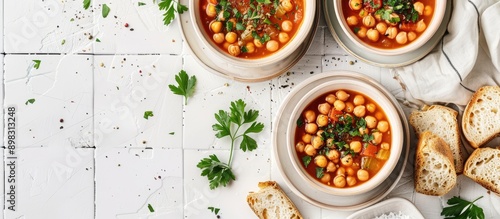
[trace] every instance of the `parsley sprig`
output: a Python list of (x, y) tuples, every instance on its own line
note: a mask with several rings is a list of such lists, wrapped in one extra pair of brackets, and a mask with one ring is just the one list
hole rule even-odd
[(451, 198), (447, 201), (448, 207), (443, 208), (442, 213), (441, 211), (441, 216), (445, 216), (445, 219), (450, 219), (454, 218), (461, 219), (484, 219), (485, 217), (484, 212), (483, 214), (483, 209), (473, 203), (480, 199), (484, 196), (481, 196), (473, 201), (471, 202), (464, 200), (459, 197), (453, 196), (455, 197)]
[(158, 5), (160, 10), (161, 10), (165, 11), (163, 20), (165, 25), (167, 26), (172, 22), (175, 17), (176, 11), (179, 15), (188, 10), (188, 6), (179, 3), (178, 1), (174, 0), (161, 0)]
[[(252, 151), (258, 147), (256, 140), (248, 135), (252, 133), (258, 133), (262, 131), (264, 127), (264, 124), (255, 121), (259, 115), (259, 111), (251, 109), (245, 112), (246, 103), (241, 99), (231, 102), (229, 112), (222, 110), (215, 114), (215, 118), (218, 122), (212, 126), (217, 138), (230, 137), (231, 141), (229, 161), (227, 163), (221, 162), (215, 154), (209, 155), (209, 158), (203, 158), (196, 166), (202, 170), (201, 176), (207, 176), (210, 183), (210, 189), (214, 189), (222, 185), (225, 187), (232, 181), (236, 179), (231, 169), (231, 165), (233, 158), (234, 146), (237, 139), (242, 138), (239, 147), (244, 151)], [(239, 130), (243, 127), (247, 127), (245, 131)]]
[(175, 79), (178, 84), (178, 86), (177, 86), (170, 84), (169, 87), (171, 91), (175, 94), (184, 96), (184, 104), (187, 105), (188, 96), (189, 98), (194, 92), (197, 79), (194, 75), (190, 77), (188, 75), (185, 70), (181, 70), (175, 77)]

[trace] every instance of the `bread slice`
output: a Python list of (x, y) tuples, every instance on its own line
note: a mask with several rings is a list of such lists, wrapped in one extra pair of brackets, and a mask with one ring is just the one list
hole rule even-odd
[(415, 166), (415, 190), (420, 193), (428, 195), (441, 196), (447, 193), (455, 186), (457, 178), (453, 163), (452, 153), (447, 144), (438, 136), (428, 131), (424, 131), (420, 135), (417, 147)]
[(417, 134), (419, 134), (425, 131), (429, 131), (442, 138), (447, 143), (451, 150), (456, 173), (462, 173), (464, 161), (463, 154), (463, 150), (461, 144), (460, 132), (457, 118), (458, 112), (448, 107), (437, 105), (433, 105), (431, 106), (426, 106), (419, 111), (413, 111), (410, 115), (409, 121), (415, 130)]
[(464, 110), (462, 121), (462, 129), (465, 137), (472, 147), (477, 148), (483, 145), (492, 139), (500, 133), (500, 87), (496, 86), (483, 86), (475, 92)]
[(500, 149), (497, 149), (485, 147), (486, 148), (481, 148), (475, 149), (473, 153), (470, 155), (465, 164), (464, 175), (470, 178), (487, 189), (492, 191), (500, 195)]
[(258, 186), (261, 189), (257, 192), (250, 192), (247, 197), (247, 201), (250, 207), (260, 219), (302, 219), (302, 216), (293, 203), (288, 197), (282, 190), (276, 182), (272, 181), (268, 181), (264, 182), (259, 182)]

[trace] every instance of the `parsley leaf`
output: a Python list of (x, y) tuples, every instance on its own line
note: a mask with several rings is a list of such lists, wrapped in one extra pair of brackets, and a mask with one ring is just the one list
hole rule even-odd
[(481, 196), (473, 201), (471, 202), (464, 200), (459, 197), (454, 196), (447, 201), (448, 207), (443, 208), (442, 213), (441, 211), (441, 216), (445, 216), (445, 219), (458, 218), (462, 218), (466, 219), (469, 218), (484, 219), (485, 217), (484, 212), (483, 214), (483, 209), (475, 205), (474, 202), (475, 202), (483, 197), (484, 196)]
[(324, 168), (320, 167), (316, 167), (316, 177), (319, 179), (323, 177), (324, 175), (324, 171), (323, 173)]
[(307, 168), (310, 163), (312, 159), (310, 156), (304, 156), (303, 158), (302, 156), (302, 160), (303, 162), (305, 167)]
[(102, 14), (103, 18), (106, 18), (108, 15), (110, 11), (110, 8), (106, 5), (108, 4), (103, 4), (102, 7)]
[(89, 8), (91, 1), (92, 0), (83, 0), (83, 7), (85, 10)]
[(34, 63), (33, 67), (36, 69), (39, 69), (41, 61), (42, 60), (32, 60)]
[(235, 177), (231, 170), (230, 166), (220, 161), (216, 155), (212, 154), (207, 158), (202, 159), (196, 166), (202, 170), (201, 176), (206, 176), (209, 180), (209, 185), (210, 189), (214, 189), (222, 185), (222, 186), (226, 187), (230, 181), (235, 180)]
[(187, 101), (189, 96), (191, 96), (194, 92), (197, 79), (194, 75), (190, 77), (188, 75), (184, 70), (181, 70), (175, 77), (176, 82), (179, 83), (177, 87), (173, 85), (169, 85), (170, 90), (175, 94), (184, 96), (184, 104), (187, 105)]
[(143, 2), (138, 2), (138, 6), (143, 6), (147, 4)]
[(35, 102), (35, 99), (33, 98), (29, 99), (25, 102), (25, 105), (32, 104)]
[(210, 211), (216, 215), (218, 215), (218, 214), (220, 210), (220, 208), (210, 207), (208, 207), (208, 210), (212, 210)]
[(154, 209), (151, 204), (148, 203), (148, 208), (150, 212), (155, 212)]
[[(261, 123), (256, 121), (260, 112), (252, 109), (245, 111), (246, 103), (240, 99), (230, 103), (230, 112), (220, 110), (214, 115), (217, 122), (216, 124), (212, 125), (212, 129), (216, 132), (215, 136), (218, 138), (229, 136), (231, 141), (229, 161), (227, 163), (220, 162), (216, 155), (211, 155), (207, 158), (202, 159), (196, 166), (202, 170), (201, 176), (207, 176), (210, 183), (210, 189), (215, 189), (221, 185), (225, 187), (230, 181), (235, 180), (235, 177), (231, 170), (231, 166), (235, 142), (238, 138), (242, 138), (239, 148), (246, 152), (254, 150), (258, 147), (256, 140), (248, 135), (252, 133), (258, 133), (262, 131), (265, 126)], [(247, 127), (244, 131), (240, 130), (243, 127)]]
[(175, 13), (176, 11), (179, 15), (188, 10), (188, 7), (179, 3), (178, 1), (172, 0), (161, 0), (158, 4), (160, 10), (161, 10), (165, 11), (163, 20), (165, 25), (167, 26), (172, 22), (175, 17)]
[(153, 117), (154, 115), (152, 111), (145, 111), (144, 113), (144, 117), (147, 121), (149, 118), (149, 117)]

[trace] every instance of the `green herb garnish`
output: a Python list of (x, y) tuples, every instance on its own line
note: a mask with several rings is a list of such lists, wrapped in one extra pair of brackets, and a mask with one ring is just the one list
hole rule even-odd
[(172, 22), (175, 17), (175, 13), (181, 14), (189, 9), (186, 5), (181, 4), (177, 1), (173, 0), (161, 0), (158, 5), (160, 10), (161, 10), (165, 11), (163, 20), (165, 25), (167, 26)]
[(138, 6), (143, 6), (147, 4), (143, 2), (138, 2)]
[(184, 70), (181, 70), (175, 77), (176, 82), (179, 83), (177, 87), (173, 85), (169, 85), (170, 90), (175, 94), (184, 96), (184, 104), (187, 105), (188, 96), (189, 98), (194, 92), (197, 79), (194, 75), (190, 77), (188, 75)]
[(310, 163), (312, 159), (310, 156), (306, 156), (302, 157), (302, 160), (305, 167), (307, 168)]
[(153, 117), (154, 115), (152, 111), (145, 111), (144, 114), (143, 118), (144, 117), (147, 121), (149, 118), (149, 117)]
[(445, 216), (445, 219), (453, 219), (451, 218), (466, 219), (470, 218), (473, 219), (483, 219), (486, 217), (485, 216), (483, 211), (484, 210), (473, 203), (480, 199), (484, 196), (480, 197), (471, 202), (464, 200), (459, 197), (453, 196), (455, 197), (451, 198), (447, 201), (448, 207), (443, 208), (442, 213), (441, 211), (441, 216)]
[(209, 210), (216, 215), (218, 215), (218, 214), (220, 210), (220, 208), (210, 207), (208, 207), (208, 211)]
[(35, 102), (35, 99), (33, 98), (29, 99), (25, 102), (25, 105), (32, 104)]
[(41, 60), (32, 60), (34, 63), (33, 68), (38, 69), (39, 69), (41, 62)]
[(323, 177), (324, 175), (324, 168), (320, 167), (316, 167), (316, 177), (319, 179)]
[(154, 209), (151, 204), (148, 203), (148, 208), (150, 212), (155, 212)]
[(91, 0), (83, 0), (83, 7), (86, 11), (89, 7), (91, 2)]
[[(215, 154), (211, 155), (207, 158), (202, 159), (196, 166), (202, 170), (201, 176), (207, 176), (210, 183), (210, 189), (214, 189), (220, 186), (227, 186), (235, 177), (231, 170), (231, 165), (233, 157), (234, 146), (237, 139), (241, 137), (240, 147), (244, 152), (255, 150), (258, 146), (256, 142), (249, 134), (254, 133), (258, 133), (262, 131), (265, 126), (261, 123), (256, 121), (260, 111), (250, 109), (252, 110), (245, 111), (246, 103), (241, 99), (232, 102), (231, 101), (230, 112), (222, 110), (215, 114), (215, 118), (218, 122), (212, 126), (213, 130), (216, 131), (216, 138), (222, 138), (227, 136), (231, 138), (230, 155), (227, 163), (221, 162)], [(249, 128), (243, 131), (239, 129), (245, 126)]]
[(105, 18), (107, 17), (110, 11), (109, 5), (108, 7), (107, 4), (103, 4), (102, 7), (102, 17)]

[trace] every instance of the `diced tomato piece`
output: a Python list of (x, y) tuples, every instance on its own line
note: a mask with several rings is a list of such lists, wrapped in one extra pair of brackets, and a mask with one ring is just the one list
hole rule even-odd
[(328, 116), (333, 123), (334, 121), (334, 123), (339, 121), (339, 117), (344, 113), (342, 111), (338, 111), (333, 109), (331, 109), (328, 115)]
[(378, 150), (377, 146), (370, 144), (368, 144), (363, 150), (361, 154), (361, 155), (365, 156), (369, 156), (374, 157), (378, 151)]
[(364, 0), (365, 10), (371, 13), (375, 11), (380, 8), (381, 8), (382, 4), (382, 0)]

